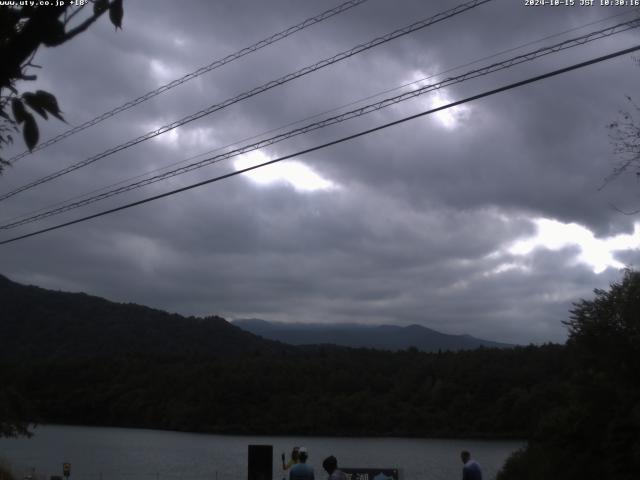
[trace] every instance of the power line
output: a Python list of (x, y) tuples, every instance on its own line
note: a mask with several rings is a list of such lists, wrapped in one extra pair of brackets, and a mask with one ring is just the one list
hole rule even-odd
[(0, 241), (0, 245), (3, 245), (93, 219), (140, 205), (219, 181), (269, 165), (316, 151), (351, 140), (440, 111), (526, 85), (604, 61), (640, 50), (640, 45), (639, 45), (602, 56), (520, 81), (516, 82), (438, 107), (366, 130), (329, 142), (249, 167), (193, 184), (104, 211), (23, 235)]
[(19, 193), (37, 186), (93, 163), (101, 159), (167, 132), (234, 104), (313, 72), (390, 41), (447, 19), (493, 0), (473, 0), (400, 29), (394, 31), (348, 50), (284, 76), (217, 104), (212, 105), (207, 108), (124, 143), (93, 156), (4, 194), (0, 195), (0, 202)]
[(495, 53), (466, 63), (449, 68), (445, 70), (402, 85), (385, 90), (324, 112), (312, 116), (300, 121), (295, 122), (280, 128), (285, 128), (288, 126), (304, 121), (354, 105), (363, 101), (367, 100), (410, 86), (414, 85), (468, 66), (474, 65), (480, 62), (501, 56), (544, 41), (549, 39), (558, 37), (605, 21), (632, 13), (637, 13), (633, 10), (630, 10), (612, 15), (569, 29), (531, 41)]
[[(145, 172), (93, 190), (66, 199), (7, 219), (6, 222), (12, 222), (19, 219), (25, 219), (31, 216), (80, 199), (99, 192), (103, 192), (107, 190), (133, 180), (139, 179), (147, 175), (167, 170), (172, 167), (183, 164), (196, 159), (240, 144), (284, 129), (343, 109), (386, 94), (439, 77), (447, 73), (516, 51), (526, 47), (582, 29), (615, 18), (637, 12), (632, 9), (615, 14), (569, 29), (518, 45), (466, 63), (458, 65), (420, 79), (381, 91), (356, 100), (268, 130), (201, 153), (150, 171)], [(0, 229), (10, 228), (6, 225), (1, 225)]]
[(43, 149), (90, 127), (178, 86), (211, 71), (290, 36), (298, 32), (343, 12), (368, 1), (369, 0), (350, 0), (334, 8), (312, 17), (282, 31), (268, 37), (223, 58), (216, 60), (209, 64), (157, 88), (145, 94), (66, 131), (38, 145), (31, 151), (27, 150), (9, 159), (10, 164), (30, 154)]
[(263, 148), (299, 135), (365, 115), (433, 91), (521, 64), (551, 54), (624, 32), (640, 26), (640, 19), (636, 19), (596, 31), (546, 47), (542, 48), (453, 77), (420, 88), (319, 121), (209, 158), (114, 189), (19, 220), (0, 225), (0, 230), (11, 229), (78, 208), (139, 188), (219, 162), (243, 154)]

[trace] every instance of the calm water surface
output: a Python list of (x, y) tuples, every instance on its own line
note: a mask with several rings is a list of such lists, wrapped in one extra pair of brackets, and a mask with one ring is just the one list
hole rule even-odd
[(39, 426), (34, 437), (30, 439), (0, 439), (0, 458), (5, 459), (20, 477), (35, 469), (36, 476), (48, 479), (50, 475), (61, 475), (63, 462), (72, 463), (71, 480), (208, 480), (247, 479), (247, 445), (252, 444), (266, 444), (274, 446), (274, 480), (283, 479), (279, 457), (282, 452), (289, 452), (293, 445), (307, 446), (309, 452), (309, 464), (314, 467), (318, 480), (328, 477), (321, 468), (322, 459), (332, 454), (336, 456), (341, 466), (402, 468), (403, 480), (440, 480), (461, 478), (460, 450), (467, 449), (482, 466), (485, 480), (492, 480), (508, 455), (522, 446), (522, 441), (498, 441), (380, 438), (291, 437), (237, 436), (198, 434), (132, 429), (65, 426)]

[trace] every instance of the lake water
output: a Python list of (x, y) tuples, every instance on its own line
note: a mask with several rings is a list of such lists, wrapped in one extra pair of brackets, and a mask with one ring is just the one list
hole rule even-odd
[(360, 467), (401, 468), (403, 480), (444, 480), (461, 478), (460, 450), (468, 449), (482, 466), (485, 480), (492, 480), (508, 455), (522, 446), (523, 442), (509, 441), (450, 440), (391, 438), (279, 437), (215, 435), (158, 431), (137, 429), (105, 428), (45, 425), (37, 427), (35, 436), (30, 439), (0, 439), (0, 458), (6, 461), (20, 478), (34, 469), (37, 478), (49, 479), (50, 475), (62, 475), (62, 463), (71, 463), (71, 480), (243, 480), (247, 478), (247, 452), (249, 444), (268, 444), (274, 447), (274, 480), (283, 479), (279, 457), (282, 452), (289, 452), (294, 445), (304, 445), (309, 451), (309, 464), (314, 467), (317, 480), (327, 477), (321, 466), (322, 460), (333, 453), (343, 467)]

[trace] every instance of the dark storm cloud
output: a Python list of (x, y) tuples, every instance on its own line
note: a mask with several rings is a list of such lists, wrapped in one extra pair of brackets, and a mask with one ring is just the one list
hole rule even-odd
[[(190, 314), (221, 314), (230, 318), (254, 316), (277, 320), (418, 323), (444, 331), (522, 343), (564, 339), (562, 324), (573, 301), (618, 278), (612, 267), (599, 274), (577, 260), (581, 249), (576, 245), (552, 252), (541, 247), (522, 257), (508, 252), (513, 242), (535, 234), (533, 219), (543, 217), (578, 223), (603, 236), (631, 231), (636, 218), (618, 214), (610, 205), (628, 206), (637, 196), (637, 184), (623, 178), (600, 192), (596, 190), (611, 168), (612, 150), (605, 127), (625, 105), (624, 94), (635, 92), (640, 69), (627, 57), (466, 105), (448, 127), (437, 114), (297, 159), (334, 184), (334, 189), (303, 192), (283, 181), (263, 186), (244, 176), (0, 248), (3, 275), (50, 288), (77, 290)], [(620, 12), (604, 8), (526, 8), (518, 2), (499, 0), (272, 90), (4, 202), (3, 218), (46, 205), (268, 130), (455, 66)], [(245, 2), (127, 2), (122, 33), (103, 20), (70, 44), (40, 52), (40, 86), (55, 92), (72, 126), (336, 4), (332, 2)], [(457, 2), (373, 1), (186, 84), (22, 161), (1, 179), (5, 191), (389, 31), (454, 6)], [(602, 44), (593, 44), (440, 92), (440, 102), (453, 100), (635, 43), (639, 33), (629, 33)], [(433, 95), (263, 150), (272, 158), (433, 107)], [(231, 171), (234, 162), (228, 161), (44, 222), (44, 226)], [(67, 128), (58, 122), (42, 124), (44, 139)], [(615, 257), (625, 264), (637, 260), (637, 250), (622, 250)], [(599, 24), (546, 42), (556, 42), (605, 25)]]

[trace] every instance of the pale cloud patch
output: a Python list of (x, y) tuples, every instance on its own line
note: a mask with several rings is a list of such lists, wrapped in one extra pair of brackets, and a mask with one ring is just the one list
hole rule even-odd
[(156, 58), (149, 60), (149, 67), (151, 75), (157, 85), (160, 86), (165, 84), (173, 80), (177, 77), (177, 72), (173, 71), (166, 63)]
[[(256, 169), (243, 174), (259, 185), (268, 185), (280, 183), (287, 183), (294, 187), (298, 192), (309, 192), (335, 189), (338, 186), (333, 182), (323, 177), (308, 166), (301, 162), (297, 161), (285, 161), (262, 167)], [(236, 170), (240, 170), (264, 163), (273, 159), (261, 151), (254, 151), (237, 158), (234, 163)]]
[[(182, 152), (197, 152), (207, 148), (206, 151), (190, 158), (213, 156), (222, 152), (215, 150), (211, 150), (217, 145), (216, 134), (216, 129), (209, 127), (193, 127), (187, 127), (175, 128), (153, 138), (152, 141), (156, 142), (165, 147)], [(142, 129), (146, 132), (160, 130), (162, 126), (158, 124), (145, 124)]]
[(483, 276), (487, 277), (515, 270), (525, 273), (531, 271), (529, 266), (513, 262), (506, 262), (500, 264), (496, 267), (489, 271), (483, 273)]
[[(146, 274), (155, 274), (157, 270), (161, 268), (169, 262), (170, 257), (164, 246), (162, 246), (158, 240), (152, 238), (130, 233), (120, 233), (113, 236), (113, 240), (114, 250), (131, 259), (132, 263), (139, 269)], [(130, 252), (135, 252), (135, 255), (129, 255)]]
[[(461, 105), (436, 112), (433, 116), (441, 125), (448, 129), (455, 129), (461, 123), (468, 119), (471, 111), (471, 107), (466, 105)], [(413, 90), (417, 90), (426, 86), (435, 84), (440, 81), (437, 74), (427, 74), (419, 70), (415, 70), (405, 85)], [(428, 107), (432, 109), (451, 103), (454, 100), (450, 98), (445, 90), (439, 89), (425, 95), (429, 96), (427, 103)]]
[(584, 226), (574, 223), (566, 224), (555, 220), (544, 218), (539, 218), (534, 220), (538, 232), (532, 237), (517, 241), (508, 249), (509, 253), (519, 256), (526, 256), (537, 248), (544, 248), (552, 250), (559, 250), (569, 246), (578, 246), (580, 251), (575, 260), (590, 266), (595, 273), (600, 273), (610, 267), (618, 269), (624, 268), (623, 264), (614, 258), (613, 252), (621, 250), (640, 250), (640, 223), (636, 223), (633, 234), (623, 234), (605, 238), (596, 238), (592, 232)]
[(188, 45), (190, 43), (188, 39), (184, 37), (176, 36), (172, 39), (173, 44), (177, 47), (184, 47)]
[[(435, 112), (434, 116), (439, 122), (443, 126), (448, 129), (454, 129), (467, 119), (469, 118), (470, 111), (470, 107), (462, 105)], [(454, 101), (448, 96), (446, 92), (442, 90), (431, 93), (430, 108), (436, 108), (450, 103)]]

